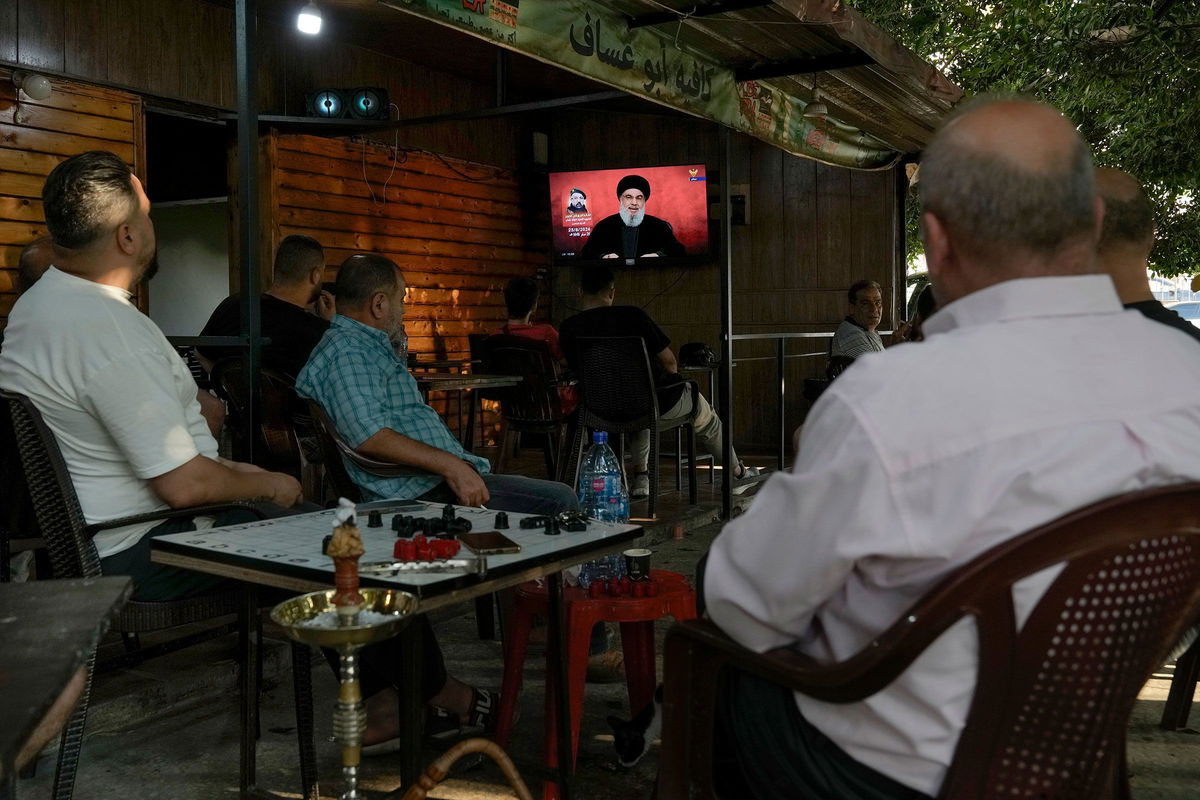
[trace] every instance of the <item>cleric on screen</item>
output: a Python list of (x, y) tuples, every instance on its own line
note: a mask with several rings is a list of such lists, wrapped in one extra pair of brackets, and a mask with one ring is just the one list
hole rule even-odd
[(670, 222), (646, 213), (645, 208), (651, 194), (649, 182), (640, 175), (632, 174), (624, 177), (618, 182), (616, 192), (619, 204), (618, 213), (605, 218), (595, 225), (580, 254), (584, 259), (611, 258), (678, 257), (686, 255), (685, 247), (677, 240)]

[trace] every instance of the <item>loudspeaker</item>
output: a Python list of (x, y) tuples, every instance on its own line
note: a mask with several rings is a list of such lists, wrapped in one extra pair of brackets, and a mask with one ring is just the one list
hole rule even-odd
[(323, 118), (343, 118), (348, 116), (347, 101), (346, 94), (343, 90), (331, 88), (315, 90), (306, 96), (306, 110), (308, 115)]
[(360, 87), (353, 89), (350, 93), (350, 100), (348, 108), (348, 115), (353, 118), (367, 120), (388, 120), (390, 116), (390, 108), (388, 94), (385, 89), (374, 87)]

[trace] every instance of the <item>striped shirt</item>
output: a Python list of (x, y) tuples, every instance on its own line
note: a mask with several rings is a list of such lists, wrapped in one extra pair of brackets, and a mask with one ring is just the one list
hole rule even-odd
[(859, 325), (850, 318), (846, 318), (837, 329), (832, 343), (831, 356), (842, 356), (852, 358), (857, 358), (867, 353), (884, 351), (884, 347), (881, 337), (874, 331), (868, 330)]
[[(336, 315), (297, 379), (297, 393), (321, 403), (340, 434), (352, 447), (357, 447), (384, 428), (462, 458), (482, 475), (490, 473), (489, 462), (465, 451), (434, 409), (424, 402), (415, 380), (395, 353), (386, 333), (341, 315)], [(386, 478), (373, 475), (344, 460), (349, 475), (363, 491), (365, 499), (417, 498), (442, 483), (440, 475)]]

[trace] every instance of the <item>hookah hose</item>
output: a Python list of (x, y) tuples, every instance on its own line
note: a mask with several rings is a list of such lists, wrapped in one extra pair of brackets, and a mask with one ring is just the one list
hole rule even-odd
[(431, 763), (425, 771), (403, 796), (401, 800), (425, 800), (427, 793), (445, 779), (452, 765), (462, 756), (473, 753), (484, 753), (497, 763), (520, 800), (533, 800), (532, 796), (510, 758), (500, 746), (491, 740), (477, 737), (459, 742)]

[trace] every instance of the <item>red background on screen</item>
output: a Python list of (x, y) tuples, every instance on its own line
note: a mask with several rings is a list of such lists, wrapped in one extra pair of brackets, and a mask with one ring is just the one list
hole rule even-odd
[[(708, 205), (706, 180), (691, 180), (690, 170), (697, 170), (697, 178), (706, 179), (704, 164), (679, 166), (632, 168), (556, 173), (550, 173), (551, 219), (555, 252), (558, 256), (575, 256), (581, 250), (595, 224), (618, 211), (616, 185), (625, 175), (636, 174), (646, 179), (652, 189), (645, 206), (645, 212), (670, 222), (676, 237), (685, 247), (688, 255), (702, 255), (708, 253)], [(566, 210), (570, 193), (576, 187), (585, 193), (590, 220), (586, 216), (568, 220)], [(577, 236), (571, 236), (568, 228), (581, 228)]]

